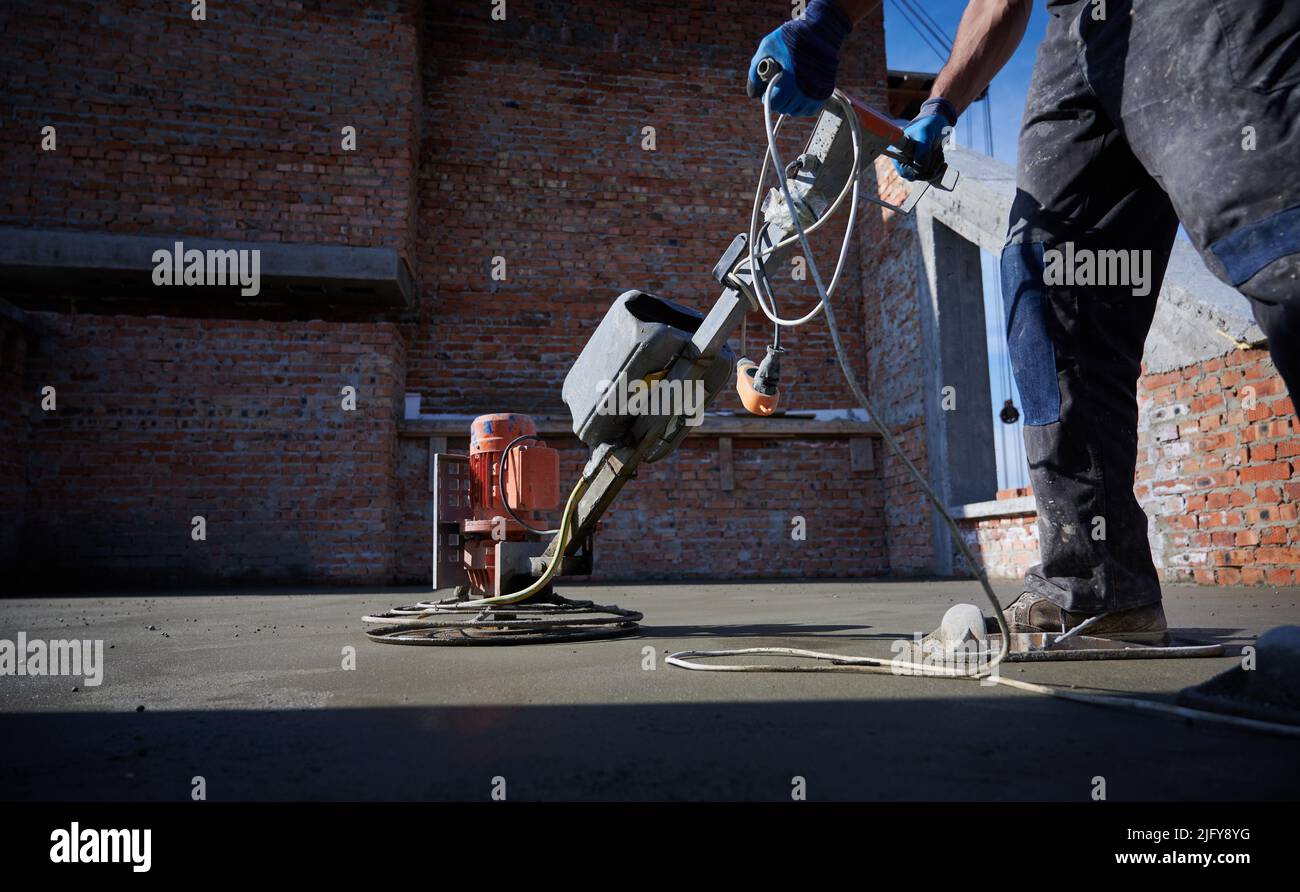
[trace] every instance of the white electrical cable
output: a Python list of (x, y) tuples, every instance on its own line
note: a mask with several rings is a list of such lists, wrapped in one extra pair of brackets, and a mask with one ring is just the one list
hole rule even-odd
[[(764, 315), (775, 324), (788, 327), (801, 325), (816, 317), (823, 309), (824, 301), (820, 301), (810, 312), (797, 319), (781, 319), (776, 311), (766, 278), (759, 263), (776, 251), (800, 241), (798, 234), (790, 236), (760, 253), (756, 251), (758, 214), (770, 161), (780, 157), (774, 153), (765, 154), (752, 207), (748, 237), (749, 257), (749, 269), (757, 300)], [(829, 220), (847, 195), (852, 194), (847, 232), (851, 232), (856, 216), (860, 172), (858, 168), (859, 154), (855, 140), (854, 168), (841, 191), (831, 204), (804, 233), (815, 232)], [(847, 255), (850, 240), (846, 233), (828, 291), (832, 292), (838, 283)], [(771, 120), (770, 103), (764, 102), (765, 122), (771, 136), (769, 144), (775, 147), (775, 138), (786, 116), (780, 116), (774, 127)], [(788, 189), (784, 192), (788, 211), (793, 219), (798, 212), (790, 201)], [(778, 177), (784, 187), (784, 166), (777, 160)], [(808, 251), (805, 237), (803, 250)], [(807, 259), (812, 266), (811, 255)]]
[[(992, 675), (1009, 653), (1010, 633), (999, 602), (982, 568), (971, 553), (959, 528), (923, 476), (902, 450), (857, 382), (839, 334), (830, 297), (841, 273), (854, 230), (861, 166), (861, 146), (858, 120), (850, 99), (837, 89), (832, 96), (842, 110), (852, 141), (852, 167), (846, 183), (835, 202), (807, 229), (802, 225), (786, 180), (785, 168), (776, 145), (777, 126), (772, 125), (771, 92), (782, 74), (778, 71), (768, 83), (763, 97), (764, 117), (768, 145), (760, 177), (765, 177), (771, 161), (796, 233), (764, 252), (764, 256), (797, 240), (800, 244), (820, 298), (816, 307), (799, 320), (781, 320), (765, 303), (763, 297), (766, 276), (755, 257), (757, 202), (763, 191), (763, 180), (759, 182), (751, 215), (750, 249), (750, 270), (761, 309), (775, 324), (789, 326), (804, 324), (824, 310), (836, 355), (849, 387), (858, 403), (866, 412), (890, 450), (904, 465), (949, 527), (955, 543), (986, 594), (1002, 634), (998, 654), (984, 666), (973, 671), (950, 671), (937, 674), (977, 678)], [(830, 289), (824, 285), (806, 236), (824, 225), (847, 194), (852, 194), (848, 221)], [(774, 648), (770, 649), (747, 649), (744, 653), (798, 656), (831, 661), (860, 671), (896, 673), (900, 669), (935, 674), (935, 667), (919, 663), (863, 657), (848, 657), (791, 649)], [(696, 664), (690, 665), (670, 657), (670, 661), (685, 668), (714, 668)], [(673, 657), (698, 656), (701, 652), (685, 652)]]
[[(1010, 632), (1000, 604), (983, 569), (970, 550), (957, 524), (913, 462), (905, 455), (856, 380), (839, 334), (830, 297), (837, 282), (853, 232), (861, 158), (857, 117), (848, 98), (837, 89), (833, 95), (849, 124), (853, 148), (853, 169), (839, 197), (806, 231), (801, 223), (787, 184), (775, 138), (783, 116), (774, 128), (771, 116), (771, 90), (782, 75), (779, 71), (769, 81), (763, 97), (767, 147), (751, 217), (749, 245), (750, 271), (761, 308), (773, 323), (785, 326), (803, 325), (824, 309), (836, 356), (853, 395), (864, 410), (895, 457), (899, 459), (951, 531), (954, 541), (991, 605), (1001, 635), (997, 655), (982, 668), (970, 671), (903, 660), (834, 654), (794, 648), (750, 648), (709, 651), (684, 651), (668, 655), (664, 662), (681, 668), (705, 671), (754, 672), (826, 672), (840, 671), (978, 679), (987, 678), (996, 684), (1082, 703), (1230, 725), (1285, 736), (1300, 737), (1300, 727), (1204, 711), (1147, 699), (1115, 695), (1103, 696), (1001, 677), (995, 670), (1009, 656)], [(770, 159), (775, 166), (780, 187), (820, 298), (819, 305), (799, 320), (782, 320), (764, 303), (765, 274), (757, 262), (755, 248), (757, 209)], [(827, 222), (848, 190), (853, 189), (850, 215), (830, 289), (824, 286), (806, 236)], [(767, 664), (710, 664), (691, 661), (690, 657), (716, 658), (735, 656), (797, 657), (831, 664), (822, 667)], [(796, 240), (791, 236), (763, 253), (764, 257)]]

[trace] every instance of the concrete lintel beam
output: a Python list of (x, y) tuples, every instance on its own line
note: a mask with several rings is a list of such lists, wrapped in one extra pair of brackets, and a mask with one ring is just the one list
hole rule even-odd
[(948, 509), (954, 519), (966, 520), (1020, 516), (1035, 514), (1037, 509), (1033, 495), (1009, 499), (995, 500), (953, 506)]
[[(0, 228), (0, 280), (15, 288), (60, 289), (73, 295), (84, 289), (92, 298), (104, 296), (104, 287), (119, 284), (138, 297), (140, 286), (153, 288), (154, 255), (159, 249), (174, 252), (177, 241), (188, 251), (258, 250), (261, 288), (256, 301), (323, 299), (331, 302), (386, 307), (410, 307), (415, 289), (409, 269), (397, 251), (391, 248), (195, 238), (181, 234), (136, 235), (64, 230), (46, 230), (5, 227)], [(239, 297), (239, 287), (206, 286), (204, 290), (221, 287)]]

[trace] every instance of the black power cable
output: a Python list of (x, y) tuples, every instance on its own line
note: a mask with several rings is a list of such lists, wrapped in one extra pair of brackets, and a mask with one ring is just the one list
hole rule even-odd
[(497, 477), (497, 483), (503, 505), (512, 518), (530, 532), (539, 535), (556, 534), (557, 530), (538, 529), (520, 517), (509, 503), (506, 485), (506, 474), (505, 470), (510, 452), (516, 445), (525, 440), (540, 441), (539, 436), (524, 434), (511, 441), (502, 452), (498, 460)]

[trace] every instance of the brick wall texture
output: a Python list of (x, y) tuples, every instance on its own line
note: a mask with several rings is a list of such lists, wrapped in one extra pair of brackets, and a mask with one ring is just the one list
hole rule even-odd
[(20, 534), (25, 522), (26, 478), (28, 424), (27, 418), (34, 396), (27, 379), (26, 363), (30, 337), (25, 329), (7, 320), (0, 322), (0, 567), (15, 567), (20, 551)]
[[(1143, 375), (1139, 387), (1139, 458), (1136, 493), (1148, 517), (1154, 561), (1164, 581), (1283, 586), (1300, 582), (1300, 421), (1265, 350), (1240, 350), (1175, 371)], [(966, 540), (981, 556), (991, 576), (1018, 577), (1037, 560), (1036, 518), (1031, 514), (965, 522)]]
[[(404, 347), (394, 324), (348, 325), (41, 313), (48, 330), (28, 362), (28, 382), (55, 388), (56, 409), (29, 411), (24, 540), (18, 564), (21, 576), (37, 582), (50, 570), (63, 585), (287, 582), (318, 578), (340, 583), (374, 581), (392, 576), (396, 522), (396, 424), (401, 411)], [(344, 387), (356, 388), (356, 410), (344, 409)], [(207, 539), (194, 540), (194, 517), (203, 517)]]
[[(0, 369), (0, 555), (25, 586), (64, 587), (269, 582), (380, 584), (429, 581), (429, 441), (402, 423), (402, 393), (422, 393), (424, 412), (563, 414), (562, 377), (614, 297), (632, 287), (705, 309), (719, 293), (709, 271), (747, 217), (763, 148), (761, 117), (743, 95), (743, 71), (756, 40), (789, 13), (785, 2), (509, 2), (505, 21), (491, 19), (492, 3), (233, 0), (208, 6), (207, 22), (191, 21), (187, 4), (56, 2), (2, 5), (0, 227), (394, 248), (416, 280), (411, 307), (338, 317), (304, 303), (270, 312), (194, 310), (142, 293), (148, 313), (77, 312), (75, 294), (50, 293), (30, 315), (45, 331), (35, 339), (6, 333)], [(732, 489), (723, 489), (717, 439), (689, 439), (674, 456), (644, 469), (605, 518), (595, 550), (601, 578), (848, 576), (927, 573), (934, 564), (931, 513), (903, 468), (877, 441), (871, 470), (855, 470), (847, 438), (735, 439)], [(1142, 498), (1161, 511), (1153, 530), (1168, 577), (1206, 582), (1293, 582), (1297, 564), (1295, 423), (1266, 358), (1255, 351), (1144, 381)], [(838, 316), (858, 374), (913, 461), (926, 470), (925, 380), (912, 223), (873, 206), (864, 215), (841, 285)], [(843, 409), (852, 405), (823, 324), (788, 333), (783, 400), (790, 409)], [(874, 106), (884, 105), (883, 21), (878, 9), (857, 25), (847, 44), (840, 85)], [(1032, 526), (1023, 518), (970, 525), (997, 575), (1018, 573), (1033, 556)], [(810, 305), (812, 285), (778, 277), (784, 311)], [(557, 439), (569, 480), (587, 458), (575, 439)], [(1257, 381), (1258, 406), (1239, 409), (1234, 388)], [(754, 317), (746, 329), (751, 354), (771, 335)], [(57, 151), (38, 151), (43, 126), (56, 127)], [(40, 408), (41, 387), (56, 388), (57, 410)], [(192, 539), (192, 517), (205, 517), (207, 540)], [(345, 126), (356, 127), (356, 152), (340, 146)], [(356, 388), (356, 410), (344, 410), (342, 388)], [(877, 165), (884, 190), (898, 189), (886, 167)], [(806, 524), (806, 539), (791, 537), (795, 517)], [(716, 407), (739, 407), (729, 391)], [(787, 155), (801, 145), (792, 126)]]
[[(413, 253), (413, 194), (418, 152), (419, 4), (402, 2), (268, 2), (207, 3), (207, 21), (192, 21), (189, 3), (118, 2), (36, 2), (0, 4), (0, 28), (6, 48), (0, 59), (5, 125), (0, 130), (6, 177), (0, 185), (0, 225), (131, 233), (180, 233), (213, 238), (394, 247)], [(359, 152), (339, 152), (343, 126), (358, 128)], [(58, 151), (33, 151), (46, 125), (55, 127)]]

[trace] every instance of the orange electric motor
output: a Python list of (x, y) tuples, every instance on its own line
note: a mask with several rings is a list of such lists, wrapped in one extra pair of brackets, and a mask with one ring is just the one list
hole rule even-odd
[[(537, 526), (541, 524), (536, 512), (554, 509), (560, 502), (558, 453), (537, 438), (536, 425), (528, 415), (509, 413), (497, 413), (477, 417), (472, 423), (469, 460), (471, 517), (463, 521), (464, 562), (472, 588), (479, 594), (492, 593), (495, 572), (495, 546), (497, 541), (522, 541), (537, 537), (526, 525)], [(505, 497), (518, 520), (511, 516), (502, 500), (503, 492), (498, 478), (499, 468), (504, 469)], [(510, 452), (502, 466), (501, 458), (508, 448)]]

